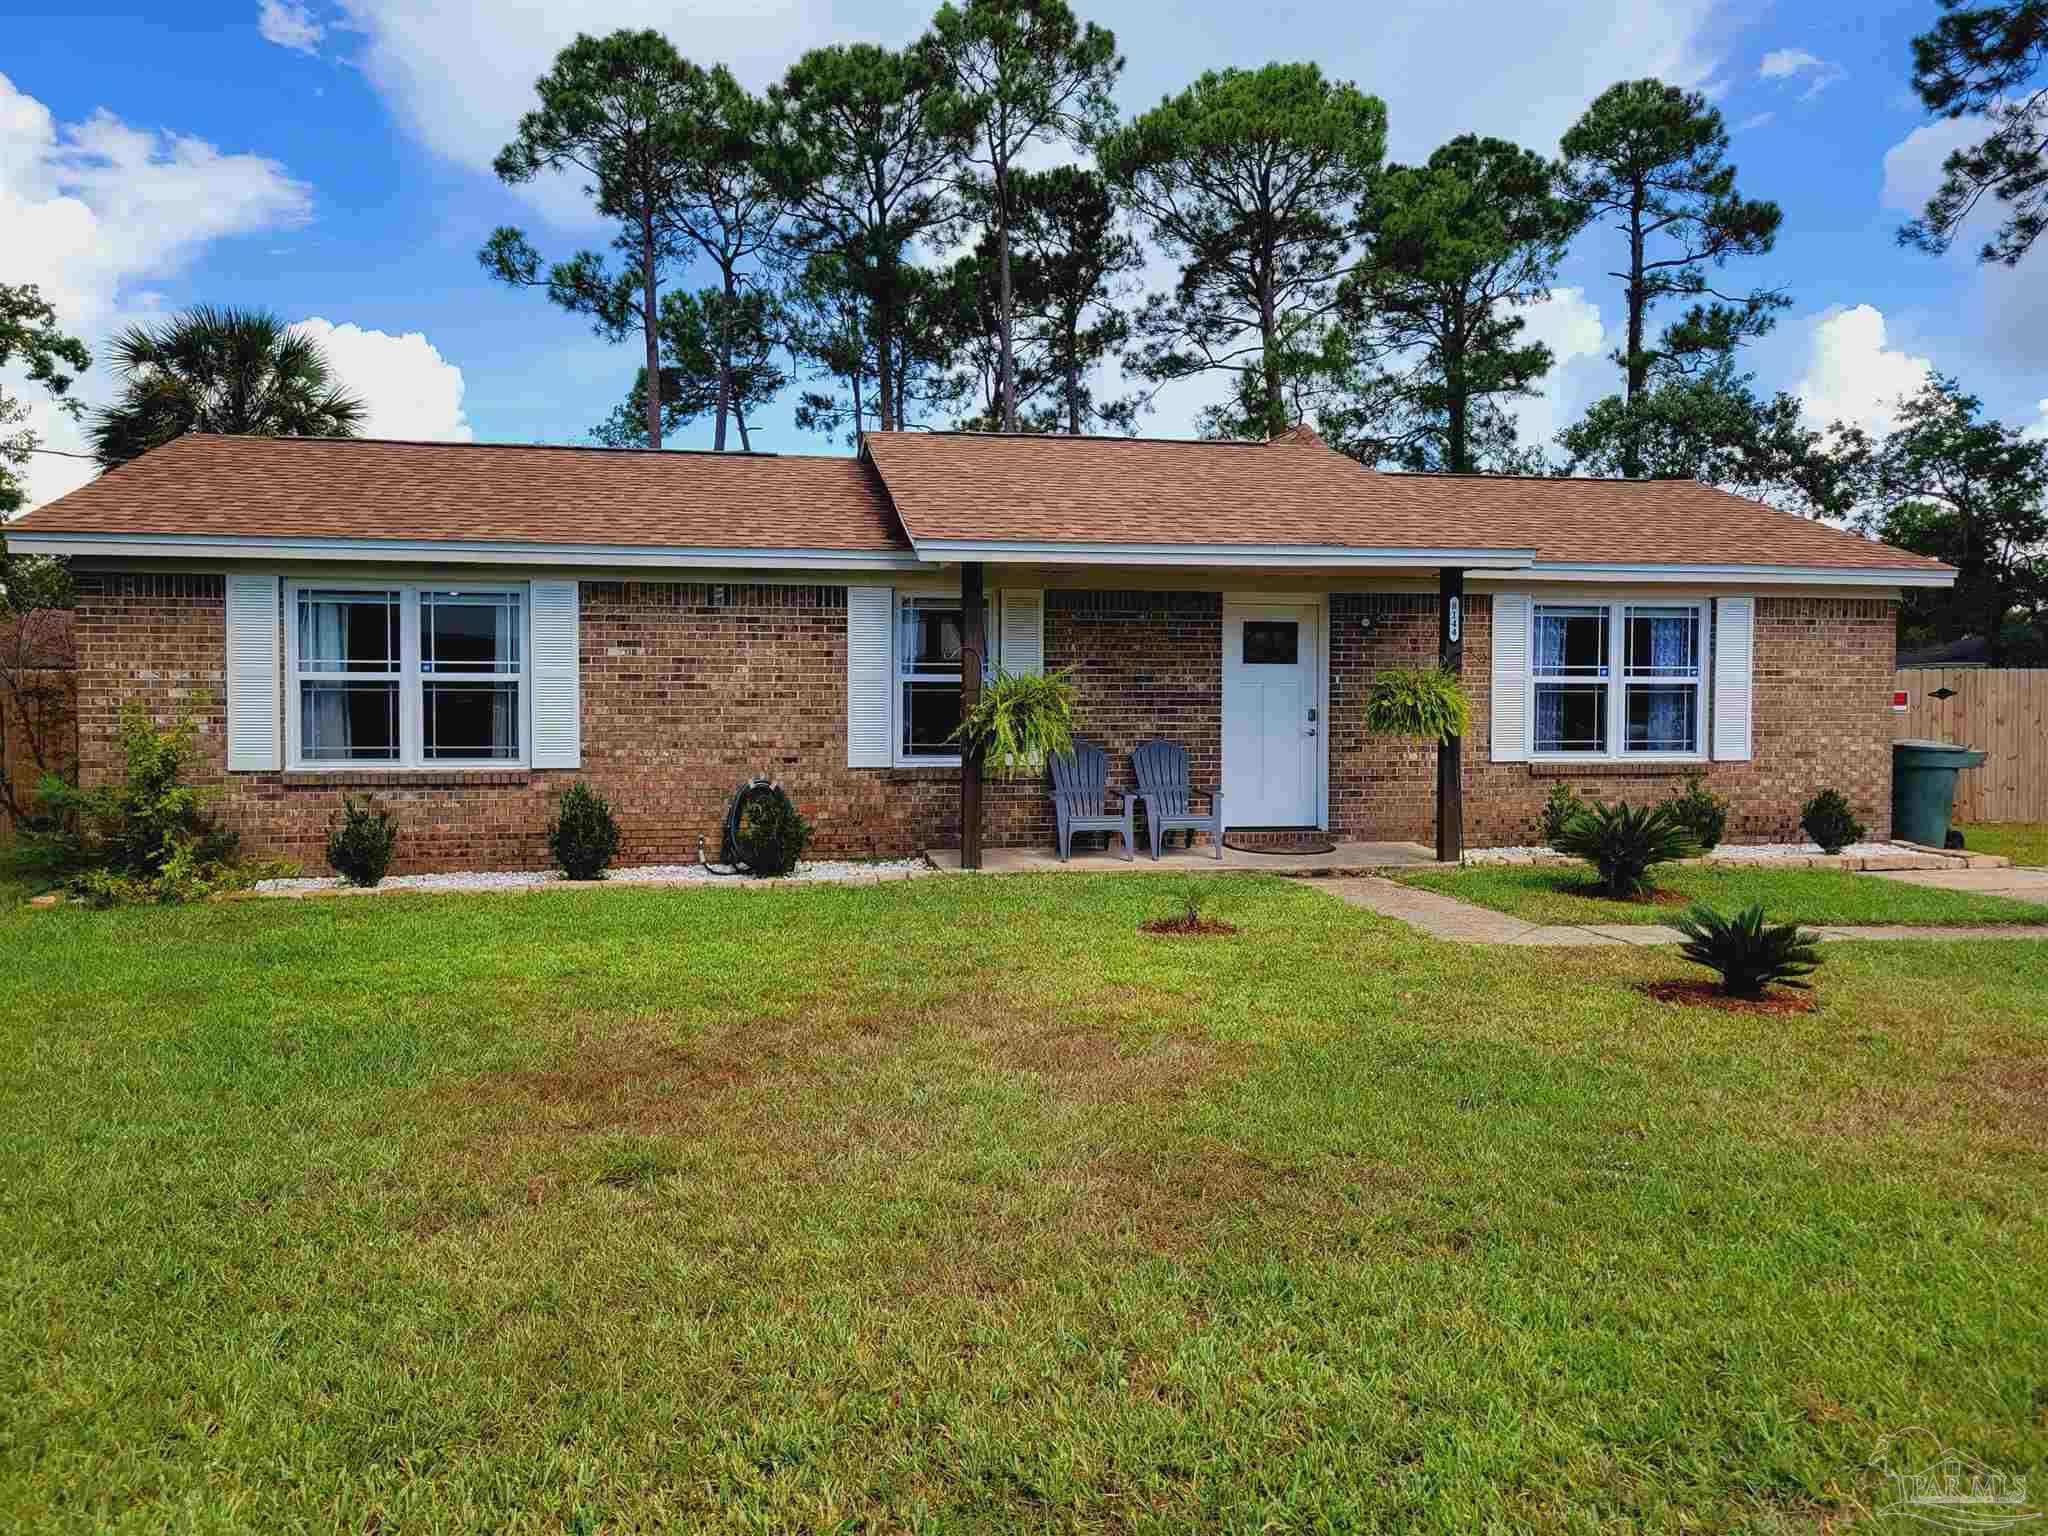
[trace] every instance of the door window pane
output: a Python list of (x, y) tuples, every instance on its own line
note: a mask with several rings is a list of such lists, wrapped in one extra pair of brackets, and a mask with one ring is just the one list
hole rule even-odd
[(1298, 663), (1299, 623), (1291, 621), (1247, 621), (1243, 625), (1242, 660), (1246, 664), (1294, 665)]

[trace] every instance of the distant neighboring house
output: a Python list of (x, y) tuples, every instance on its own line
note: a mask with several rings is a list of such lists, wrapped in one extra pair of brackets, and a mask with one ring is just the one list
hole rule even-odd
[[(115, 713), (134, 695), (165, 716), (203, 689), (222, 812), (249, 844), (318, 864), (323, 827), (344, 791), (375, 791), (402, 814), (404, 868), (537, 866), (552, 799), (578, 776), (614, 801), (631, 861), (693, 860), (749, 774), (776, 776), (815, 824), (821, 854), (895, 854), (957, 840), (963, 588), (985, 590), (992, 665), (1072, 672), (1081, 724), (1127, 776), (1130, 749), (1156, 736), (1188, 745), (1198, 782), (1221, 783), (1231, 826), (1318, 828), (1353, 839), (1429, 839), (1435, 807), (1434, 752), (1365, 732), (1363, 699), (1381, 669), (1436, 662), (1446, 594), (1462, 593), (1463, 669), (1476, 706), (1460, 784), (1470, 843), (1530, 843), (1555, 778), (1602, 797), (1662, 797), (1693, 771), (1732, 800), (1731, 837), (1793, 837), (1800, 802), (1824, 783), (1840, 787), (1878, 836), (1888, 827), (1895, 616), (1902, 587), (1950, 585), (1951, 568), (1696, 484), (1401, 475), (1366, 471), (1302, 428), (1264, 444), (951, 433), (870, 433), (852, 458), (187, 435), (13, 524), (12, 547), (75, 559), (82, 765), (88, 783), (113, 769)], [(1049, 844), (1053, 823), (1042, 784), (1011, 782), (987, 789), (990, 844)]]

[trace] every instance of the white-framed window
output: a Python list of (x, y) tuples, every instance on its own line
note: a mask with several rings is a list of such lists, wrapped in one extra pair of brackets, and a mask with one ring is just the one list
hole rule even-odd
[(1560, 602), (1534, 603), (1529, 663), (1532, 753), (1539, 758), (1702, 758), (1705, 753), (1707, 605), (1694, 601)]
[[(897, 593), (893, 644), (894, 698), (894, 754), (898, 766), (940, 766), (959, 763), (959, 744), (949, 739), (960, 723), (964, 638), (963, 603), (959, 595)], [(999, 643), (993, 602), (984, 598), (983, 678), (987, 682), (996, 668)]]
[(464, 585), (306, 582), (286, 587), (286, 733), (289, 766), (305, 769), (522, 767), (529, 754), (528, 595), (526, 584)]

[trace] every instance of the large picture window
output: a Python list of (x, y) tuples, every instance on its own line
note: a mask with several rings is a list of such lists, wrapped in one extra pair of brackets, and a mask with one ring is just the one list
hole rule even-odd
[(377, 766), (518, 765), (525, 760), (525, 594), (523, 588), (361, 587), (305, 586), (294, 587), (289, 612), (293, 761), (303, 767)]
[(1696, 756), (1702, 751), (1704, 620), (1700, 603), (1604, 604), (1535, 604), (1530, 667), (1533, 713), (1532, 747), (1537, 756)]
[[(897, 757), (901, 762), (958, 761), (959, 743), (949, 739), (960, 724), (964, 638), (963, 607), (960, 597), (899, 594), (895, 638), (897, 682)], [(994, 674), (997, 643), (992, 605), (984, 604), (984, 681)]]

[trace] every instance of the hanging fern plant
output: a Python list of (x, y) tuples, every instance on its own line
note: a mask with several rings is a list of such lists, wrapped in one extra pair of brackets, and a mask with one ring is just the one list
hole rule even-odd
[(1041, 769), (1048, 756), (1070, 753), (1076, 694), (1067, 671), (1044, 674), (1013, 674), (999, 668), (983, 689), (978, 702), (951, 736), (972, 751), (979, 752), (984, 771), (999, 777), (1014, 777)]
[(1365, 720), (1369, 732), (1437, 742), (1467, 734), (1470, 721), (1470, 701), (1457, 675), (1437, 668), (1412, 668), (1384, 671), (1375, 678), (1366, 701)]

